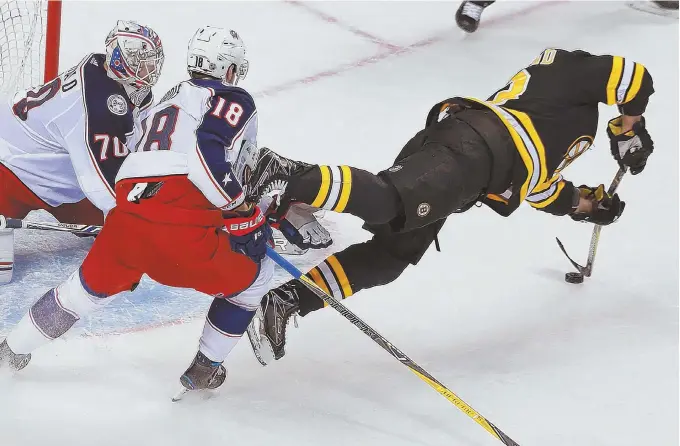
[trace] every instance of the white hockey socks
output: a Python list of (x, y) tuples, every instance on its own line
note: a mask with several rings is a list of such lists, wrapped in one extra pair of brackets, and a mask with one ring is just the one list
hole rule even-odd
[(274, 265), (272, 259), (266, 258), (261, 262), (259, 275), (251, 286), (247, 289), (235, 296), (226, 298), (215, 298), (209, 310), (199, 344), (199, 351), (212, 361), (220, 363), (224, 361), (241, 338), (245, 332), (256, 311), (259, 307), (262, 298), (270, 288), (270, 284), (273, 277)]
[(0, 285), (10, 283), (12, 279), (14, 260), (14, 229), (2, 229), (0, 232)]
[(110, 302), (114, 296), (104, 299), (90, 295), (83, 287), (78, 270), (59, 286), (48, 291), (35, 303), (31, 307), (29, 311), (7, 337), (7, 343), (13, 352), (19, 354), (27, 354), (61, 336), (65, 333), (82, 317)]

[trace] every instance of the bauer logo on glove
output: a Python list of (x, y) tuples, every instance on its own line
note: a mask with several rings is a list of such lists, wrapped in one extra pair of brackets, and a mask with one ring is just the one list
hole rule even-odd
[(259, 210), (253, 214), (255, 218), (252, 218), (242, 221), (231, 223), (229, 227), (228, 232), (235, 235), (243, 235), (238, 232), (243, 231), (247, 231), (251, 229), (256, 228), (261, 225), (264, 220), (264, 214)]
[(258, 264), (265, 257), (267, 246), (272, 239), (272, 232), (260, 208), (256, 206), (252, 206), (247, 211), (235, 211), (223, 212), (225, 223), (225, 229), (230, 235), (230, 242), (232, 250), (245, 255)]

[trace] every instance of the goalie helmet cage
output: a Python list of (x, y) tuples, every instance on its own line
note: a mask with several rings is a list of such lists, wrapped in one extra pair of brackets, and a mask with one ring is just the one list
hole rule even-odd
[(11, 94), (18, 90), (37, 86), (54, 78), (58, 75), (58, 69), (62, 0), (36, 0), (30, 1), (8, 0), (0, 0), (0, 93)]

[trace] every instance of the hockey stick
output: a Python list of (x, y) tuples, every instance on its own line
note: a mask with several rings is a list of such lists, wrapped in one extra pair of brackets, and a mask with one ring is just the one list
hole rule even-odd
[(33, 222), (20, 219), (8, 218), (0, 215), (0, 229), (21, 229), (44, 230), (66, 232), (72, 233), (78, 235), (97, 235), (103, 227), (94, 225), (83, 225), (63, 223), (37, 222)]
[[(101, 230), (103, 226), (91, 225), (85, 225), (62, 223), (40, 222), (35, 222), (19, 219), (10, 218), (0, 215), (0, 229), (24, 229), (53, 231), (66, 232), (81, 236), (96, 236)], [(307, 252), (307, 249), (302, 249), (291, 243), (282, 235), (276, 234), (274, 237), (274, 241), (277, 252), (286, 255), (301, 255)]]
[(316, 295), (333, 308), (396, 359), (411, 370), (418, 377), (429, 385), (453, 404), (485, 429), (489, 433), (507, 446), (520, 446), (488, 420), (481, 415), (445, 386), (407, 356), (376, 331), (368, 325), (336, 299), (324, 291), (290, 262), (268, 247), (267, 254), (271, 259), (295, 278), (299, 280)]
[[(601, 225), (595, 225), (591, 238), (589, 249), (589, 253), (586, 265), (585, 267), (577, 263), (570, 257), (559, 238), (556, 238), (557, 243), (564, 254), (581, 276), (590, 277), (592, 272), (602, 227)], [(614, 194), (627, 170), (626, 168), (620, 168), (616, 174), (607, 192), (610, 196)]]

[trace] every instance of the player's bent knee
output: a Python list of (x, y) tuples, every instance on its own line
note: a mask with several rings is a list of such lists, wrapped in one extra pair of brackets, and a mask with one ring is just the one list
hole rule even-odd
[(266, 257), (261, 262), (259, 272), (252, 284), (247, 288), (235, 296), (227, 298), (229, 301), (243, 308), (256, 310), (259, 306), (262, 298), (270, 288), (271, 282), (274, 275), (274, 263), (270, 258)]
[(383, 224), (391, 221), (401, 214), (402, 210), (402, 204), (397, 190), (392, 184), (381, 175), (375, 175), (369, 172), (359, 169), (351, 168), (352, 178), (352, 187), (360, 193), (350, 194), (345, 212), (358, 216), (368, 224)]
[(115, 295), (107, 295), (97, 294), (90, 290), (83, 279), (82, 270), (75, 271), (63, 284), (56, 288), (63, 305), (70, 310), (81, 316), (88, 314), (98, 308), (109, 303)]

